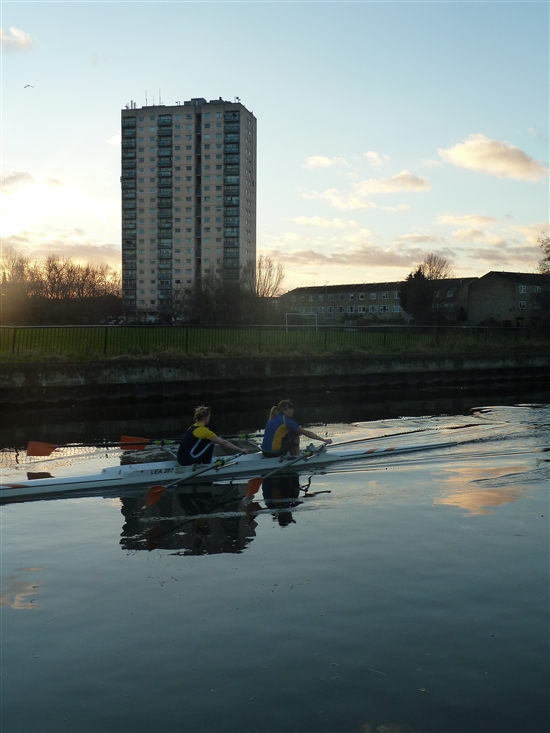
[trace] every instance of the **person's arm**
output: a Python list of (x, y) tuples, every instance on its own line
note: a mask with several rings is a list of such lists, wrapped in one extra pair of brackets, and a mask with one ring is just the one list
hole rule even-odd
[(224, 448), (229, 449), (227, 450), (232, 450), (238, 453), (243, 453), (247, 454), (248, 452), (247, 448), (242, 448), (218, 436), (209, 438), (211, 442), (220, 445)]
[(303, 435), (308, 438), (321, 441), (327, 444), (331, 444), (333, 439), (328, 438), (324, 438), (311, 431), (305, 429), (300, 427), (296, 431), (299, 435)]

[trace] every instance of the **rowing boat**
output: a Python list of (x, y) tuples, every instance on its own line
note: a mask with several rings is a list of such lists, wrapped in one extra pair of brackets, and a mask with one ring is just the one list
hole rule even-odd
[(193, 483), (194, 478), (202, 483), (262, 476), (272, 472), (284, 474), (319, 472), (334, 464), (371, 458), (455, 446), (455, 442), (345, 450), (327, 450), (325, 445), (318, 448), (310, 447), (302, 452), (298, 460), (296, 456), (266, 458), (260, 453), (214, 458), (208, 469), (203, 463), (192, 466), (180, 466), (175, 459), (162, 462), (121, 465), (105, 468), (99, 473), (90, 475), (40, 478), (31, 478), (22, 481), (0, 484), (0, 501), (10, 501), (55, 494), (76, 494), (82, 491), (146, 487), (163, 482), (178, 484)]

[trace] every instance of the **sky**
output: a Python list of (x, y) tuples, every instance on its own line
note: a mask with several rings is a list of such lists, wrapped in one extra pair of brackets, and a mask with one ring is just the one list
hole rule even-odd
[(549, 6), (546, 0), (514, 2), (320, 2), (232, 2), (48, 1), (0, 0), (1, 60), (2, 244), (32, 257), (51, 253), (71, 256), (75, 261), (120, 265), (120, 110), (132, 101), (171, 105), (194, 97), (234, 99), (237, 95), (258, 119), (257, 250), (285, 266), (285, 287), (403, 280), (431, 251), (448, 259), (456, 276), (480, 276), (491, 270), (534, 272), (541, 254), (537, 239), (548, 230)]

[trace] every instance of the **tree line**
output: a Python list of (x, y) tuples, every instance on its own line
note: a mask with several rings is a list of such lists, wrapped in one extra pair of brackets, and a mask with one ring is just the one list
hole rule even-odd
[(77, 264), (68, 257), (48, 255), (43, 258), (31, 258), (10, 248), (5, 248), (0, 259), (0, 271), (2, 294), (0, 315), (2, 325), (37, 325), (93, 323), (109, 316), (116, 317), (122, 313), (121, 286), (120, 273), (107, 265)]

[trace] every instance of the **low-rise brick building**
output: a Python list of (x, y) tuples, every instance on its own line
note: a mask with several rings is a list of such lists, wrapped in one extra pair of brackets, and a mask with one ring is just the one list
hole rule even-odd
[(468, 303), (468, 320), (475, 325), (526, 326), (537, 326), (548, 320), (550, 275), (491, 271), (470, 285)]

